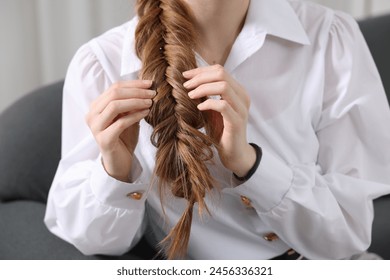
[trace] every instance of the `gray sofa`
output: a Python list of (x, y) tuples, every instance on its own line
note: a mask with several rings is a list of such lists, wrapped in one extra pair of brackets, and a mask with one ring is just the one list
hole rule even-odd
[(84, 256), (71, 245), (51, 234), (43, 224), (43, 220), (48, 192), (60, 158), (61, 140), (61, 109), (63, 80), (54, 84), (37, 89), (15, 103), (0, 115), (0, 259), (113, 259), (117, 258), (126, 259), (147, 259), (153, 257), (155, 252), (144, 240), (131, 252), (120, 257), (98, 256)]
[[(60, 158), (61, 126), (61, 106), (63, 81), (43, 87), (25, 96), (0, 114), (0, 259), (151, 259), (156, 252), (143, 239), (133, 250), (126, 254), (118, 257), (100, 256), (84, 256), (71, 245), (50, 234), (43, 223), (43, 219), (48, 191)], [(371, 50), (381, 75), (387, 94), (390, 94), (390, 15), (367, 20), (360, 22), (361, 28)], [(386, 259), (390, 259), (390, 197), (384, 197), (374, 201), (375, 217), (373, 228), (373, 238), (370, 250), (379, 254)]]

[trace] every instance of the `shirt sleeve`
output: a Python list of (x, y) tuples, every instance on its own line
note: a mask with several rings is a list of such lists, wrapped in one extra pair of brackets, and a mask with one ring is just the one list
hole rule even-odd
[(98, 146), (85, 121), (85, 117), (92, 101), (115, 81), (110, 80), (110, 76), (99, 61), (90, 46), (87, 44), (79, 49), (69, 66), (65, 82), (63, 94), (62, 131), (62, 156), (49, 193), (46, 212), (44, 221), (50, 231), (61, 238), (71, 243), (86, 255), (99, 254), (119, 255), (125, 253), (137, 243), (142, 235), (144, 228), (145, 194), (148, 184), (140, 181), (142, 169), (137, 159), (134, 160), (132, 173), (128, 175), (138, 179), (132, 184), (121, 182), (109, 176), (103, 167)]
[(372, 200), (390, 192), (390, 117), (388, 104), (380, 78), (367, 46), (356, 22), (348, 16), (337, 12), (330, 29), (325, 56), (325, 84), (321, 119), (316, 129), (319, 144), (318, 161), (314, 164), (289, 164), (279, 158), (270, 151), (263, 149), (263, 158), (257, 171), (249, 180), (234, 188), (235, 193), (249, 199), (259, 217), (263, 221), (286, 243), (309, 259), (339, 259), (346, 258), (366, 250), (371, 242), (371, 232), (373, 217), (373, 205)]

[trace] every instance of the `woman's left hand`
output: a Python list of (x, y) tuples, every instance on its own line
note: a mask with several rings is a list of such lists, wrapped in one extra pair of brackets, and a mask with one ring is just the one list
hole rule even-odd
[[(222, 66), (218, 65), (203, 67), (184, 72), (183, 75), (188, 80), (183, 86), (189, 90), (189, 96), (191, 99), (208, 98), (197, 106), (200, 111), (211, 111), (214, 133), (215, 138), (218, 134), (218, 139), (220, 147), (218, 151), (222, 164), (238, 176), (241, 177), (245, 176), (253, 166), (256, 160), (256, 153), (254, 149), (247, 141), (247, 126), (250, 103), (250, 99), (243, 87), (228, 74)], [(220, 99), (211, 98), (214, 96), (220, 96)]]

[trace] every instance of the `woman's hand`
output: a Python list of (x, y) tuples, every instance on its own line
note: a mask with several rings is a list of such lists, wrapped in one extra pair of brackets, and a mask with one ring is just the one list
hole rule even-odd
[(157, 93), (153, 90), (149, 90), (152, 85), (152, 81), (133, 80), (135, 81), (123, 81), (115, 83), (111, 86), (91, 104), (90, 109), (86, 117), (86, 121), (96, 140), (101, 152), (104, 167), (107, 173), (118, 180), (128, 182), (134, 150), (138, 142), (139, 128), (139, 121), (149, 114), (149, 109), (152, 104), (152, 99)]
[[(203, 67), (184, 72), (183, 75), (188, 80), (184, 85), (189, 91), (189, 96), (192, 100), (207, 97), (209, 98), (198, 105), (198, 109), (202, 111), (210, 110), (212, 124), (213, 126), (213, 137), (216, 137), (219, 142), (220, 147), (219, 152), (220, 159), (224, 166), (240, 177), (245, 176), (253, 166), (256, 160), (256, 153), (253, 147), (248, 144), (246, 135), (247, 129), (248, 114), (250, 105), (250, 100), (244, 88), (227, 73), (222, 66), (218, 65)], [(220, 99), (211, 98), (214, 96), (220, 96)]]

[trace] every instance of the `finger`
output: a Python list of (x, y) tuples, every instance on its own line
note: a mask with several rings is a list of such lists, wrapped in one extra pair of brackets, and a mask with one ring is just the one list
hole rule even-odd
[(99, 134), (99, 142), (100, 146), (104, 149), (108, 149), (117, 142), (120, 136), (126, 129), (139, 122), (149, 114), (150, 110), (146, 109), (141, 111), (136, 112), (130, 115), (126, 115), (118, 119), (113, 123), (105, 130)]
[(127, 99), (125, 100), (115, 100), (109, 103), (106, 107), (102, 113), (95, 117), (95, 120), (91, 126), (91, 130), (96, 133), (105, 129), (121, 114), (131, 114), (134, 112), (141, 111), (150, 108), (152, 105), (152, 99)]
[(223, 68), (223, 66), (216, 64), (217, 65), (205, 66), (196, 68), (186, 71), (182, 73), (184, 78), (189, 79), (191, 79), (197, 75), (198, 75), (201, 73), (207, 72), (209, 71), (213, 71), (217, 69)]
[(190, 90), (195, 88), (201, 85), (201, 84), (219, 81), (224, 81), (228, 82), (233, 89), (235, 94), (237, 94), (243, 101), (246, 107), (249, 108), (250, 102), (249, 96), (247, 95), (245, 90), (236, 80), (231, 77), (229, 73), (226, 72), (223, 66), (219, 65), (212, 65), (214, 66), (209, 66), (197, 68), (184, 72), (183, 75), (186, 78), (190, 80), (183, 84), (186, 88)]
[(189, 80), (182, 85), (188, 89), (193, 89), (201, 85), (201, 84), (214, 82), (219, 81), (226, 81), (230, 82), (230, 77), (226, 74), (224, 69), (222, 66), (218, 65), (213, 65), (215, 66), (209, 66), (197, 68), (183, 73), (183, 76)]
[[(145, 105), (149, 104), (151, 99), (156, 95), (156, 91), (144, 89), (132, 88), (118, 88), (114, 86), (109, 88), (106, 92), (93, 102), (91, 103), (89, 111), (85, 118), (90, 128), (92, 123), (101, 116), (99, 116), (107, 107), (112, 102), (122, 100), (143, 99), (148, 100)], [(136, 110), (146, 108), (141, 106), (140, 108), (135, 108)], [(110, 111), (115, 108), (109, 108), (109, 112)], [(128, 111), (132, 111), (130, 107)], [(109, 119), (109, 116), (105, 117)]]
[(201, 85), (195, 89), (189, 92), (189, 97), (192, 99), (197, 99), (205, 97), (216, 99), (214, 96), (219, 96), (223, 99), (227, 101), (234, 109), (240, 112), (245, 111), (245, 106), (238, 96), (234, 92), (230, 85), (225, 81), (216, 82), (204, 84)]
[(91, 114), (98, 114), (102, 112), (111, 102), (115, 100), (136, 99), (151, 99), (155, 97), (156, 91), (152, 90), (133, 88), (115, 88), (106, 92), (102, 95), (100, 99), (96, 100), (92, 106), (91, 104)]
[[(104, 99), (107, 95), (114, 99), (128, 98), (133, 96), (135, 97), (142, 98), (143, 95), (148, 93), (149, 91), (153, 91), (152, 87), (153, 83), (152, 81), (148, 80), (132, 80), (128, 81), (119, 81), (112, 84), (100, 97), (100, 99)], [(129, 95), (130, 93), (130, 97), (126, 97), (126, 95)]]
[(102, 111), (105, 106), (111, 100), (117, 99), (132, 98), (144, 98), (156, 92), (151, 89), (153, 82), (149, 80), (132, 80), (130, 81), (119, 81), (114, 83), (106, 90), (91, 104), (91, 108), (96, 108)]
[(145, 89), (149, 89), (152, 87), (153, 83), (153, 81), (151, 80), (126, 80), (122, 81), (118, 81), (112, 84), (115, 86), (123, 88), (136, 88)]
[(201, 103), (197, 106), (200, 111), (204, 111), (211, 110), (218, 112), (222, 115), (224, 126), (226, 128), (239, 125), (240, 116), (239, 118), (239, 116), (226, 100), (221, 100), (207, 99), (207, 100)]

